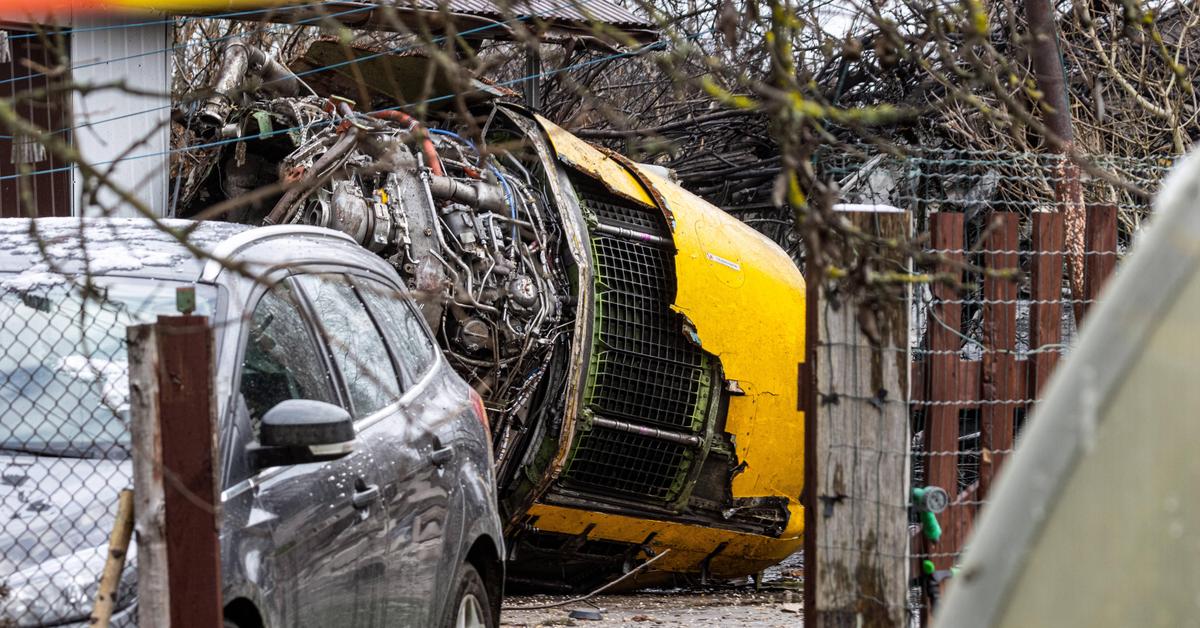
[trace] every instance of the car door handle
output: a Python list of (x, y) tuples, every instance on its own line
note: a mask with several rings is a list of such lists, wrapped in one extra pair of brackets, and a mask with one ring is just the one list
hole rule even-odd
[(453, 456), (453, 448), (448, 446), (436, 449), (430, 454), (430, 461), (436, 466), (441, 467), (450, 461)]
[(355, 509), (364, 509), (370, 506), (376, 499), (379, 493), (379, 485), (370, 485), (354, 492), (352, 496), (352, 504)]

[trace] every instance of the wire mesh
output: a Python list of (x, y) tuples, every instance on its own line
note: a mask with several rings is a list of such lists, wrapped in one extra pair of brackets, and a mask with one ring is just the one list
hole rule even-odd
[[(159, 282), (137, 279), (108, 279), (87, 285), (73, 284), (54, 272), (17, 273), (0, 273), (0, 393), (0, 516), (4, 521), (0, 572), (4, 584), (0, 597), (0, 616), (21, 625), (48, 625), (87, 620), (95, 600), (100, 575), (103, 570), (120, 490), (132, 488), (126, 326), (148, 322), (175, 309), (175, 289)], [(136, 590), (136, 551), (130, 551), (116, 599), (116, 609), (130, 606)]]
[[(1014, 450), (1026, 421), (1037, 421), (1036, 408), (1050, 373), (1066, 357), (1089, 310), (1103, 298), (1102, 285), (1122, 258), (1151, 210), (1149, 199), (1174, 161), (1174, 157), (1120, 158), (1096, 156), (1074, 174), (1054, 155), (907, 148), (904, 155), (883, 154), (869, 146), (817, 153), (817, 170), (839, 185), (844, 203), (891, 205), (911, 212), (916, 240), (926, 243), (914, 269), (917, 278), (909, 311), (911, 397), (907, 403), (911, 439), (907, 451), (881, 446), (870, 437), (823, 444), (825, 450), (806, 454), (823, 456), (845, 451), (882, 469), (907, 458), (913, 487), (939, 486), (949, 495), (949, 507), (938, 515), (942, 533), (935, 543), (906, 494), (867, 500), (848, 495), (849, 506), (887, 517), (904, 511), (909, 524), (907, 568), (911, 590), (905, 605), (910, 623), (922, 623), (964, 550), (975, 517), (987, 502), (992, 481)], [(816, 547), (871, 555), (877, 565), (905, 557), (905, 548), (855, 545), (846, 539), (819, 538)], [(866, 350), (862, 337), (842, 338), (840, 347), (819, 346), (817, 351)], [(1078, 181), (1083, 203), (1069, 215), (1067, 186)], [(838, 403), (871, 403), (870, 394), (851, 396), (839, 391)], [(868, 373), (839, 373), (844, 389)]]

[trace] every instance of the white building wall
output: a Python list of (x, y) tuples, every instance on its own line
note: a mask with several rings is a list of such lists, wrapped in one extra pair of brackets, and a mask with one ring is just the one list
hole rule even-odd
[[(169, 209), (168, 193), (169, 187), (168, 161), (170, 102), (170, 24), (156, 23), (160, 18), (140, 15), (130, 21), (142, 25), (108, 28), (119, 24), (76, 18), (71, 39), (71, 63), (76, 83), (96, 85), (123, 82), (129, 87), (156, 95), (135, 95), (119, 89), (107, 89), (73, 97), (74, 142), (86, 162), (95, 165), (101, 170), (112, 169), (112, 179), (134, 195), (155, 215), (165, 216)], [(112, 216), (140, 216), (136, 208), (124, 202), (111, 190), (100, 190), (93, 205), (83, 194), (81, 173), (76, 168), (73, 178), (73, 209), (75, 215), (100, 215), (110, 208)]]

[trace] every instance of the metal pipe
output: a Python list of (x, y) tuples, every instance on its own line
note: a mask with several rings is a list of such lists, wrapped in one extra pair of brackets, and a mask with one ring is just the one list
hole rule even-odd
[(234, 97), (243, 84), (249, 65), (249, 53), (245, 46), (235, 42), (225, 47), (217, 75), (211, 86), (214, 94), (205, 100), (200, 109), (198, 116), (201, 123), (209, 128), (220, 129), (224, 124), (232, 110)]
[[(445, 171), (428, 132), (422, 128), (422, 132), (425, 136), (422, 142), (422, 148), (433, 174), (437, 176), (445, 176)], [(372, 116), (379, 119), (395, 121), (421, 128), (421, 124), (408, 114), (399, 110), (392, 109), (371, 113)]]
[(703, 439), (698, 436), (673, 432), (636, 424), (599, 417), (593, 417), (591, 420), (592, 424), (601, 427), (667, 441), (687, 446), (698, 447), (703, 444)]
[(498, 211), (505, 208), (503, 195), (498, 186), (494, 186), (481, 181), (464, 182), (457, 179), (434, 174), (430, 179), (430, 191), (434, 198), (441, 200), (451, 200), (463, 203), (472, 207), (494, 211)]
[(202, 104), (199, 114), (199, 121), (210, 128), (219, 129), (223, 127), (232, 111), (234, 103), (245, 82), (246, 75), (255, 68), (264, 79), (264, 87), (278, 96), (295, 98), (299, 93), (300, 79), (287, 68), (259, 49), (242, 41), (233, 41), (226, 46), (222, 53), (221, 64), (211, 88), (214, 93)]
[(343, 136), (306, 171), (300, 181), (288, 189), (268, 215), (263, 221), (263, 225), (272, 225), (286, 222), (292, 213), (293, 207), (304, 199), (312, 190), (320, 172), (350, 152), (353, 148), (357, 141), (358, 131), (357, 127), (350, 127)]
[(641, 232), (626, 228), (603, 224), (597, 224), (593, 229), (599, 232), (627, 239), (635, 240), (653, 244), (658, 246), (669, 247), (673, 246), (673, 242), (665, 238), (658, 236)]

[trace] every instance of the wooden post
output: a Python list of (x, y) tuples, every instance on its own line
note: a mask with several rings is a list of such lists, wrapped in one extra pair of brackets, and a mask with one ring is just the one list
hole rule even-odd
[[(909, 408), (908, 289), (906, 284), (868, 286), (869, 304), (845, 299), (835, 283), (810, 274), (809, 282), (819, 287), (818, 299), (809, 301), (809, 317), (817, 319), (809, 344), (815, 350), (816, 404), (806, 412), (806, 437), (811, 444), (805, 456), (810, 474), (806, 476), (806, 548), (806, 619), (815, 626), (899, 626), (905, 621), (909, 574), (908, 551)], [(845, 217), (864, 232), (881, 237), (907, 239), (910, 219), (906, 212), (888, 212), (851, 212)], [(907, 260), (899, 259), (886, 270), (907, 266)]]
[[(1019, 270), (1018, 237), (1019, 215), (1008, 212), (999, 212), (992, 215), (985, 247), (985, 266), (991, 272), (984, 279), (983, 337), (984, 341), (982, 380), (982, 400), (990, 402), (982, 404), (980, 415), (981, 447), (979, 474), (979, 499), (986, 499), (993, 479), (1014, 441), (1014, 412), (1017, 406), (1011, 401), (1018, 397), (1021, 387), (1018, 382), (1015, 356), (1016, 342), (1016, 317), (1017, 281), (1015, 275)], [(1014, 278), (1002, 278), (993, 273), (1013, 272)]]
[(133, 492), (125, 488), (118, 495), (117, 514), (110, 537), (108, 554), (97, 591), (92, 614), (89, 619), (89, 626), (96, 628), (108, 628), (115, 605), (117, 592), (126, 560), (133, 529), (134, 505)]
[(216, 444), (212, 335), (206, 319), (200, 316), (159, 317), (157, 324), (128, 327), (127, 333), (130, 376), (134, 476), (138, 547), (138, 625), (159, 627), (216, 626), (222, 625), (218, 500), (215, 458)]
[(171, 621), (174, 626), (221, 626), (222, 619), (219, 532), (219, 498), (215, 460), (217, 436), (213, 384), (213, 337), (206, 318), (197, 316), (159, 317), (157, 336), (159, 354), (158, 369), (161, 417), (170, 417), (161, 424), (163, 474), (165, 478), (165, 515), (171, 599)]
[[(957, 452), (959, 448), (959, 412), (962, 406), (955, 403), (963, 399), (960, 382), (962, 370), (958, 352), (962, 344), (959, 334), (961, 327), (961, 295), (955, 287), (940, 283), (933, 285), (934, 305), (930, 310), (929, 333), (929, 348), (933, 353), (927, 361), (930, 402), (926, 407), (925, 442), (925, 483), (945, 490), (952, 498), (958, 494)], [(963, 261), (964, 226), (962, 213), (939, 212), (931, 216), (931, 245), (946, 261), (935, 268), (936, 273), (961, 277), (959, 267), (954, 265)], [(959, 550), (962, 541), (961, 532), (966, 524), (962, 519), (961, 509), (951, 507), (943, 516), (943, 537), (935, 551), (941, 555)], [(933, 559), (937, 569), (948, 569), (954, 564), (953, 557), (944, 555)]]
[(165, 529), (165, 503), (161, 460), (162, 448), (160, 432), (158, 374), (159, 353), (155, 325), (141, 325), (127, 327), (127, 353), (129, 364), (130, 405), (137, 543), (138, 547), (138, 626), (170, 627), (167, 553)]
[(1033, 214), (1031, 276), (1030, 339), (1030, 370), (1028, 380), (1029, 397), (1038, 397), (1049, 379), (1059, 359), (1063, 310), (1062, 302), (1063, 256), (1065, 244), (1063, 215), (1059, 213), (1040, 212)]
[(1117, 206), (1109, 204), (1103, 205), (1092, 205), (1088, 207), (1085, 241), (1086, 254), (1084, 288), (1084, 313), (1088, 311), (1116, 266), (1117, 234)]

